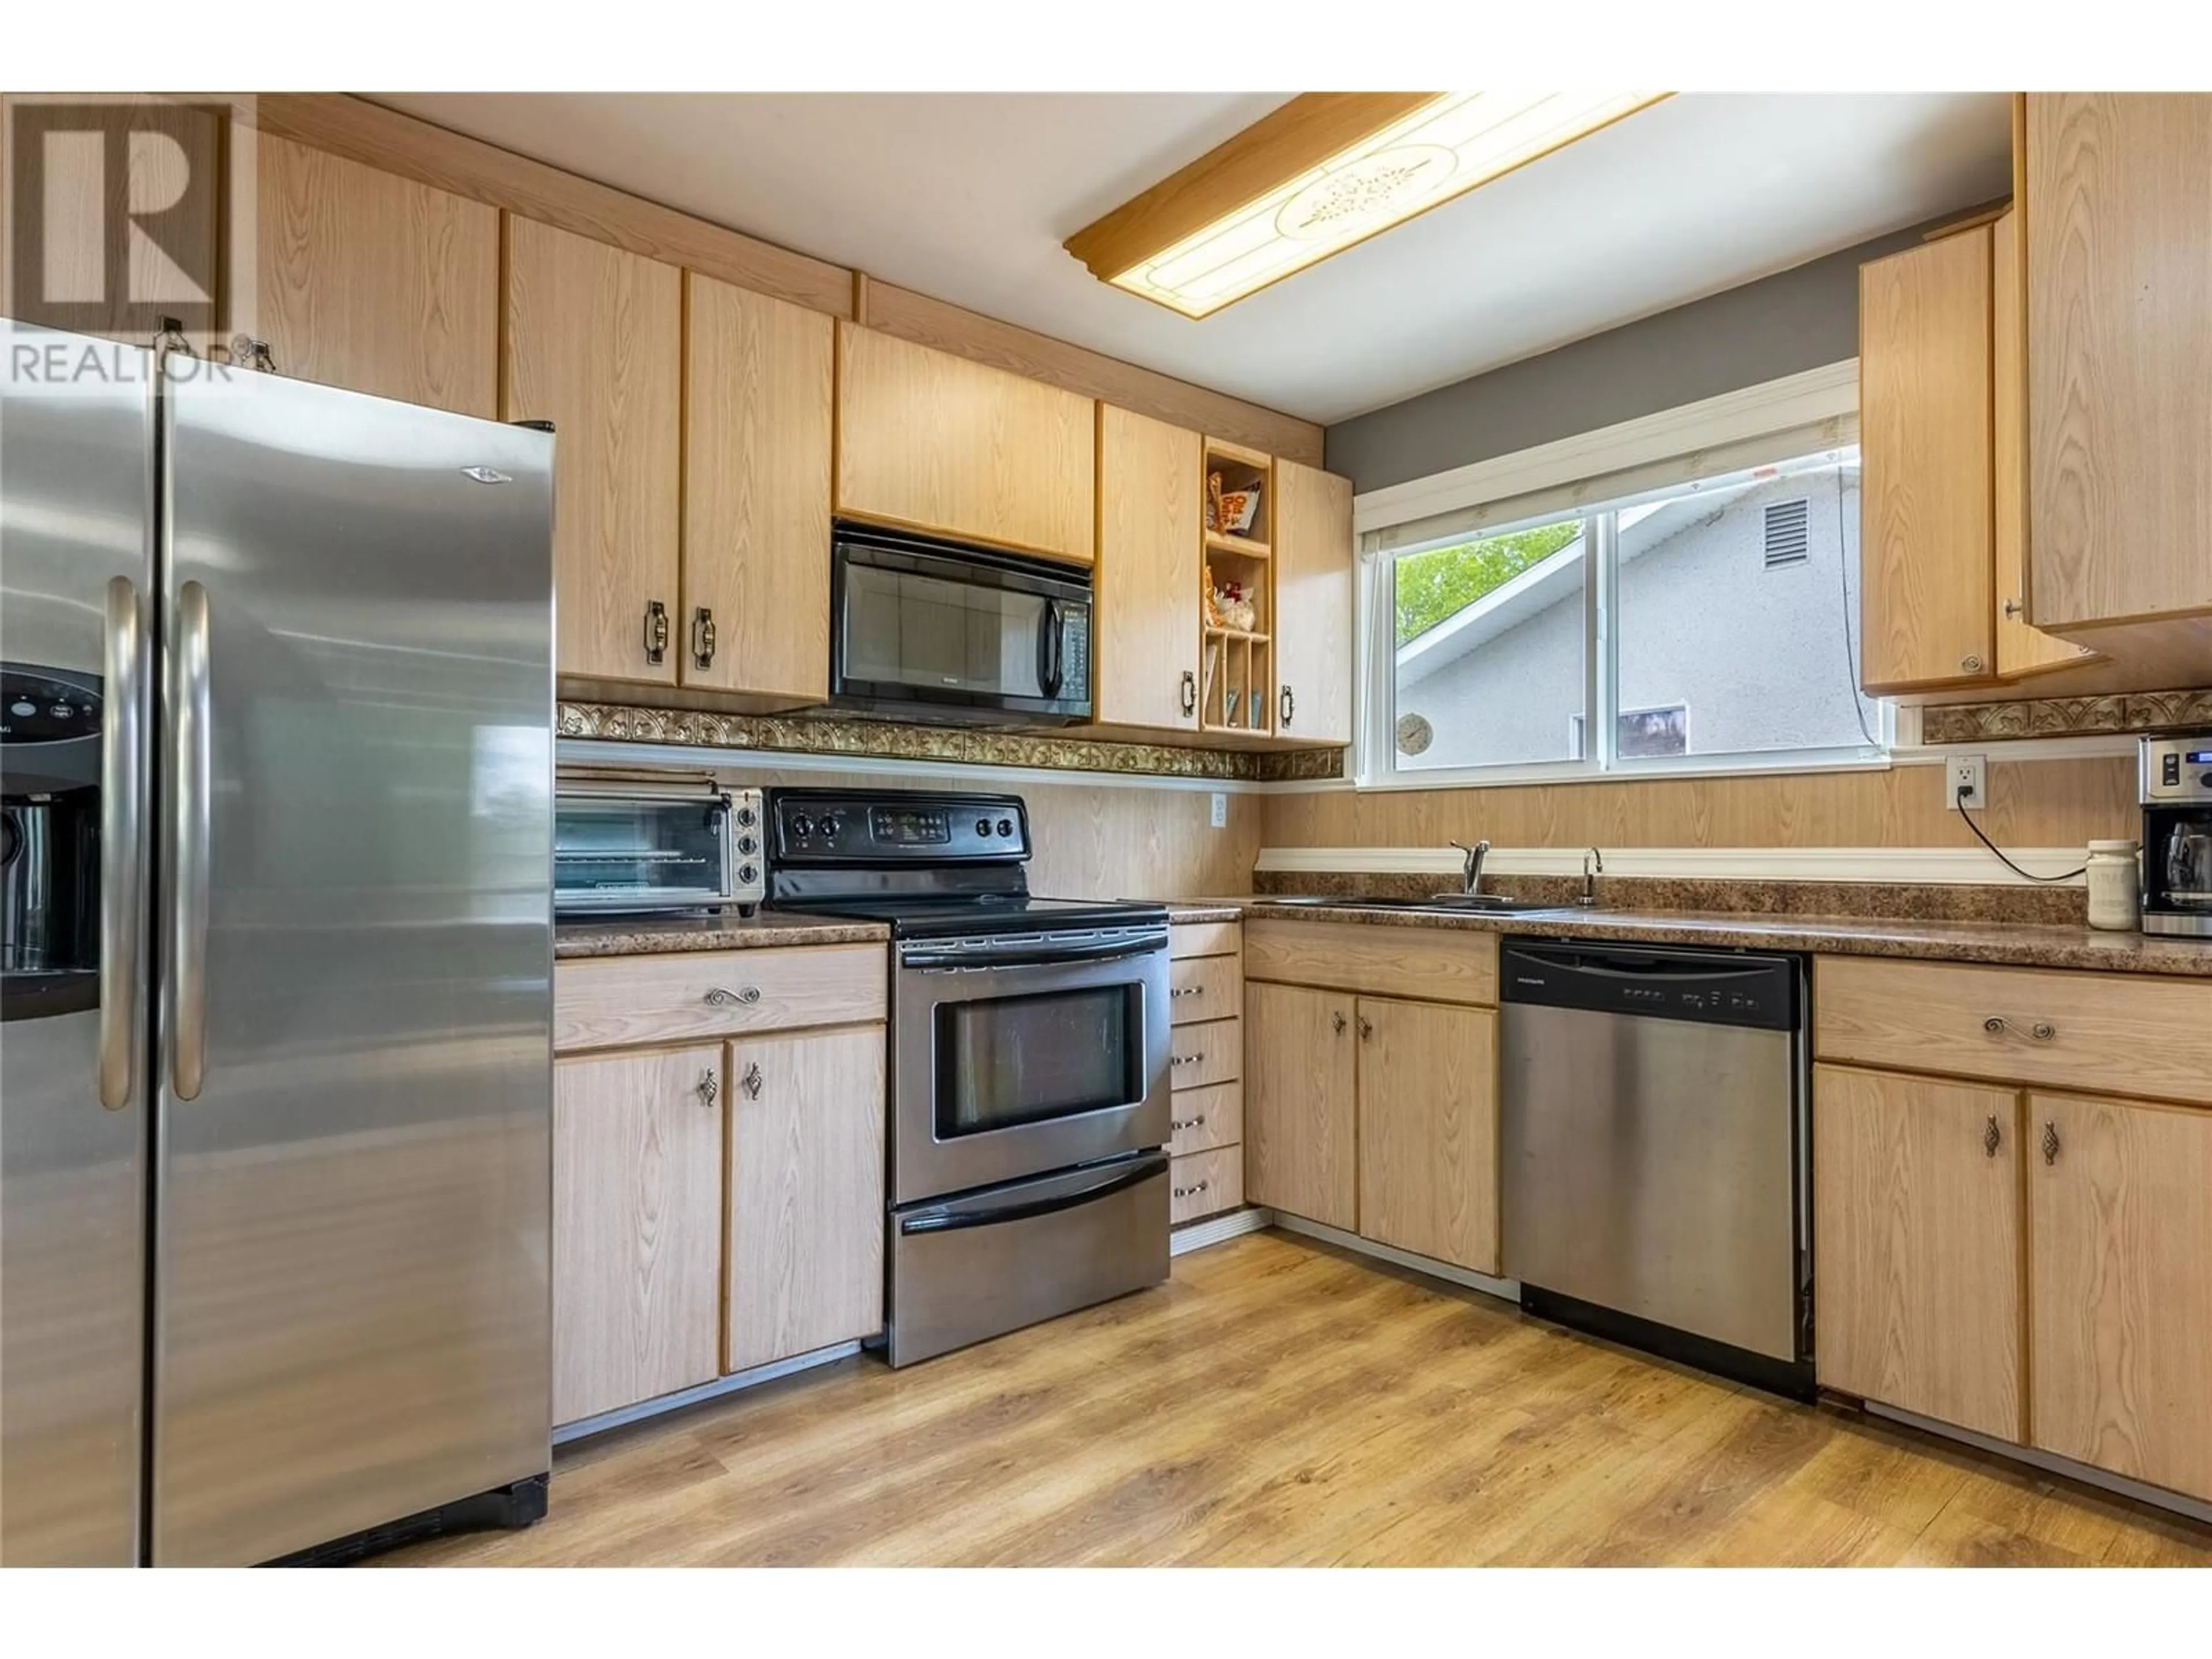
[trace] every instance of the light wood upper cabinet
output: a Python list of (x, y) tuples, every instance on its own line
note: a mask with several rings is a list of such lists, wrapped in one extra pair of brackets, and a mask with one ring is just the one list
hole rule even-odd
[(687, 271), (684, 404), (682, 684), (788, 703), (818, 702), (828, 696), (834, 322), (825, 315)]
[(1358, 1225), (1355, 998), (1345, 993), (1255, 982), (1247, 986), (1244, 1008), (1245, 1195), (1249, 1201), (1348, 1231)]
[(2033, 1443), (2045, 1449), (2199, 1498), (2212, 1500), (2212, 1113), (2039, 1094), (2028, 1099)]
[(1815, 1067), (1814, 1104), (1816, 1369), (1820, 1383), (2010, 1441), (2024, 1433), (2021, 1265), (2022, 1243), (2018, 1094), (2012, 1091), (1824, 1066)]
[(1363, 997), (1356, 1005), (1360, 1041), (1358, 1091), (1358, 1231), (1367, 1238), (1488, 1274), (1498, 1272), (1499, 1234), (1495, 1014), (1487, 1010)]
[(569, 1423), (709, 1381), (716, 1375), (722, 1222), (722, 1046), (718, 1044), (556, 1062), (553, 1121), (553, 1419)]
[(744, 1039), (731, 1044), (726, 1370), (734, 1372), (876, 1333), (883, 1329), (885, 1092), (884, 1028), (872, 1025)]
[(1275, 648), (1279, 684), (1276, 731), (1282, 737), (1343, 743), (1352, 741), (1354, 570), (1351, 480), (1279, 459), (1273, 469), (1277, 500), (1273, 526)]
[(680, 429), (683, 363), (681, 274), (676, 267), (510, 215), (505, 304), (506, 346), (501, 399), (502, 418), (550, 420), (556, 427), (556, 667), (563, 674), (673, 686), (685, 644), (679, 614)]
[(1098, 406), (1097, 589), (1095, 605), (1097, 684), (1096, 718), (1101, 723), (1188, 731), (1196, 729), (1202, 509), (1201, 440), (1197, 434), (1107, 404)]
[(2212, 611), (2212, 392), (2203, 369), (2212, 349), (2212, 95), (2063, 93), (2027, 94), (2025, 177), (2027, 258), (2032, 617), (2039, 627), (2065, 629)]
[(280, 374), (488, 419), (499, 415), (499, 216), (496, 209), (263, 132), (257, 137), (256, 295), (252, 331), (266, 341)]
[(1867, 263), (1860, 270), (1863, 630), (1861, 679), (1866, 690), (1883, 692), (1978, 680), (1994, 674), (1992, 477), (1991, 232), (1984, 225)]
[(853, 325), (838, 324), (836, 510), (842, 514), (1087, 564), (1094, 554), (1096, 426), (1093, 399)]

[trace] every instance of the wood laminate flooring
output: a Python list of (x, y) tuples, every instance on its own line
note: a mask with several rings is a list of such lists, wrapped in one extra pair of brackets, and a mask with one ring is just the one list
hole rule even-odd
[(1278, 1231), (1246, 1237), (1177, 1259), (1168, 1285), (896, 1373), (871, 1357), (848, 1360), (565, 1449), (556, 1458), (550, 1518), (529, 1531), (441, 1540), (381, 1558), (392, 1565), (1128, 1565), (1847, 1564), (2212, 1565), (2212, 1529), (1860, 1414), (1785, 1402), (1530, 1319), (1509, 1304)]

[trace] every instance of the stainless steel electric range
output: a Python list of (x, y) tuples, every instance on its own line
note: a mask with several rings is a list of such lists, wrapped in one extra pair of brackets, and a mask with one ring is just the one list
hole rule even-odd
[(769, 902), (777, 908), (884, 921), (892, 932), (887, 1262), (889, 1362), (900, 1366), (1164, 1280), (1169, 1267), (1169, 931), (1165, 908), (1146, 903), (1055, 900), (1029, 894), (1025, 867), (1032, 849), (1026, 810), (1019, 796), (785, 789), (768, 794)]

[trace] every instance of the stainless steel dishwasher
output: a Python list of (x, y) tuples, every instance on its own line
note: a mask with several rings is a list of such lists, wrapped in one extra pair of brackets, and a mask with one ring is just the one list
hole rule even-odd
[(1801, 957), (1516, 937), (1502, 942), (1500, 1070), (1503, 1265), (1532, 1312), (1786, 1393), (1812, 1393), (1806, 971)]

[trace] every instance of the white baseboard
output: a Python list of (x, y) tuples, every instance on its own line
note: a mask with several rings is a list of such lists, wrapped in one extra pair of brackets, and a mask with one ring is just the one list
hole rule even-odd
[[(1705, 879), (1844, 882), (1888, 884), (2030, 884), (1977, 843), (1956, 848), (1604, 848), (1600, 893), (1606, 879), (1615, 877)], [(1257, 871), (1291, 873), (1416, 874), (1438, 877), (1441, 890), (1458, 884), (1462, 856), (1450, 848), (1307, 847), (1262, 848), (1255, 864)], [(1492, 848), (1485, 865), (1489, 874), (1581, 877), (1582, 848)], [(2006, 850), (2030, 870), (2055, 874), (2079, 867), (2085, 855), (2082, 848), (2026, 848)], [(2083, 885), (2086, 878), (2076, 875), (2064, 884), (2042, 884)]]
[(1347, 1250), (1378, 1259), (1517, 1304), (1522, 1292), (1519, 1281), (1499, 1279), (1361, 1237), (1355, 1234), (1304, 1218), (1276, 1213), (1273, 1224), (1285, 1231), (1317, 1238)]
[(1869, 1400), (1864, 1403), (1868, 1413), (2021, 1463), (2184, 1516), (2201, 1522), (2212, 1523), (2212, 1504), (2031, 1447), (2026, 1447)]
[(860, 1353), (862, 1346), (858, 1340), (842, 1343), (728, 1376), (702, 1385), (556, 1427), (550, 1438), (556, 1446), (736, 1392)]
[(1210, 1218), (1173, 1231), (1170, 1236), (1170, 1256), (1179, 1255), (1264, 1229), (1276, 1223), (1273, 1212), (1262, 1206), (1252, 1206)]

